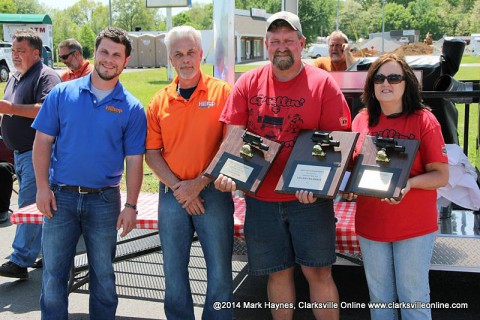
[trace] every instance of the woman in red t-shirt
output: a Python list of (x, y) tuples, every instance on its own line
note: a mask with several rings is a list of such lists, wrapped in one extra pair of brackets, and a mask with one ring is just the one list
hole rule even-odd
[[(356, 117), (352, 124), (352, 130), (361, 133), (354, 155), (357, 156), (366, 135), (379, 137), (420, 140), (420, 146), (412, 167), (406, 187), (402, 191), (402, 199), (398, 201), (391, 199), (382, 199), (358, 195), (355, 227), (359, 238), (369, 290), (371, 302), (388, 303), (384, 307), (371, 308), (371, 320), (398, 319), (397, 308), (401, 309), (402, 319), (431, 319), (430, 308), (424, 308), (419, 304), (431, 302), (428, 275), (437, 226), (436, 189), (446, 185), (448, 181), (448, 162), (440, 125), (427, 106), (422, 104), (419, 83), (413, 71), (403, 58), (394, 54), (388, 53), (376, 60), (369, 69), (362, 98), (366, 106)], [(406, 304), (420, 302), (413, 306)], [(349, 194), (350, 200), (355, 195)]]

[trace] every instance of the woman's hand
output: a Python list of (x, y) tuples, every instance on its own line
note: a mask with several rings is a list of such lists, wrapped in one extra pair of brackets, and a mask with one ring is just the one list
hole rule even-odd
[(393, 199), (395, 198), (387, 198), (381, 200), (384, 201), (392, 205), (395, 205), (400, 203), (401, 201), (410, 190), (411, 188), (410, 179), (408, 179), (407, 182), (406, 186), (401, 191), (401, 198), (398, 200)]
[(313, 203), (318, 199), (312, 194), (314, 193), (304, 190), (298, 190), (300, 191), (296, 191), (295, 195), (299, 201), (300, 202), (304, 204), (308, 204)]

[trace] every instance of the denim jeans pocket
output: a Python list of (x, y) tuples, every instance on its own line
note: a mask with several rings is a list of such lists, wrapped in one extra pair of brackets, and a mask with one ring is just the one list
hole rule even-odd
[(119, 189), (117, 188), (111, 188), (113, 189), (108, 189), (100, 192), (99, 195), (102, 200), (108, 203), (112, 203), (118, 201), (119, 197)]

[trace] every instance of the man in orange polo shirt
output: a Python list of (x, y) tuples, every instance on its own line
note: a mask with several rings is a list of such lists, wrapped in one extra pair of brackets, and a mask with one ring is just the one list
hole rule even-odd
[(332, 32), (328, 38), (327, 37), (329, 57), (320, 57), (313, 60), (312, 65), (327, 71), (344, 71), (353, 64), (355, 63), (356, 59), (351, 53), (348, 41), (348, 37), (344, 33), (339, 30), (335, 30), (337, 31)]
[(224, 124), (218, 121), (231, 89), (227, 83), (207, 75), (201, 71), (200, 66), (203, 55), (200, 32), (189, 26), (174, 27), (164, 38), (170, 60), (178, 75), (172, 83), (156, 93), (150, 101), (147, 116), (146, 162), (160, 181), (158, 225), (164, 263), (165, 285), (165, 313), (169, 320), (182, 319), (194, 319), (193, 303), (189, 281), (188, 266), (193, 235), (197, 233), (207, 265), (207, 290), (202, 319), (232, 319), (232, 308), (218, 308), (218, 303), (229, 306), (233, 296), (232, 280), (233, 214), (234, 207), (231, 193), (224, 193), (216, 190), (211, 180), (203, 176), (204, 171), (215, 156), (223, 139)]
[(93, 70), (93, 66), (88, 60), (84, 59), (83, 54), (83, 49), (81, 45), (77, 40), (73, 39), (66, 39), (59, 44), (59, 59), (69, 68), (61, 76), (62, 81), (67, 81), (79, 78), (84, 76), (88, 74)]

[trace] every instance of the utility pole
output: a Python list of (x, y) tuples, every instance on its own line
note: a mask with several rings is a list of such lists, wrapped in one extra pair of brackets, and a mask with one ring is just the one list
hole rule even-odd
[(109, 26), (112, 26), (112, 13), (111, 0), (109, 0)]
[(336, 29), (338, 32), (339, 28), (339, 12), (340, 0), (337, 1), (337, 6), (336, 21)]
[(384, 9), (386, 1), (387, 0), (382, 0), (382, 53), (383, 55), (385, 51), (384, 48), (384, 34), (385, 30), (384, 27), (385, 29), (384, 16)]

